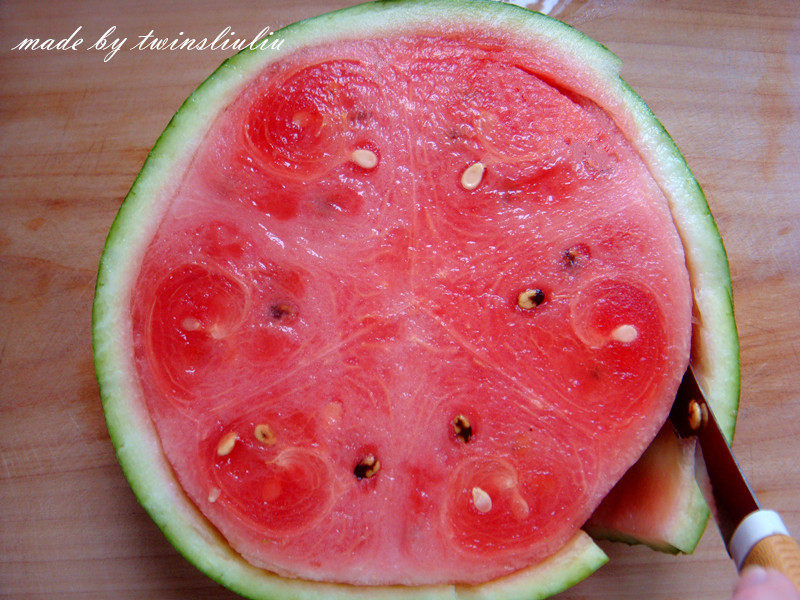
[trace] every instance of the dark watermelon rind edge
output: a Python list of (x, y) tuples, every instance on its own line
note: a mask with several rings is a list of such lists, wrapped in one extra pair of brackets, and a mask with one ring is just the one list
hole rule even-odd
[[(225, 61), (183, 104), (157, 141), (112, 224), (102, 255), (97, 281), (93, 314), (93, 343), (96, 371), (111, 438), (121, 465), (137, 497), (167, 537), (182, 554), (212, 578), (238, 592), (254, 598), (354, 598), (364, 593), (369, 597), (409, 597), (412, 590), (414, 598), (491, 597), (498, 585), (504, 587), (503, 597), (543, 598), (575, 584), (607, 561), (607, 557), (581, 533), (568, 546), (569, 565), (543, 565), (535, 577), (525, 577), (525, 571), (479, 586), (431, 586), (416, 588), (365, 588), (285, 579), (250, 566), (234, 553), (183, 493), (162, 452), (151, 421), (142, 407), (137, 408), (130, 392), (136, 389), (132, 371), (125, 369), (126, 359), (124, 349), (131, 347), (118, 297), (126, 298), (140, 254), (130, 251), (138, 244), (140, 252), (160, 211), (146, 199), (170, 189), (169, 178), (186, 166), (179, 159), (190, 153), (185, 148), (197, 143), (204, 133), (203, 126), (245, 81), (255, 66), (268, 62), (256, 52), (246, 50)], [(291, 42), (310, 42), (383, 33), (398, 33), (404, 25), (434, 24), (455, 13), (462, 20), (468, 13), (477, 23), (526, 29), (533, 35), (547, 38), (572, 54), (576, 63), (587, 63), (592, 73), (616, 76), (621, 62), (604, 46), (559, 21), (509, 5), (492, 2), (451, 0), (379, 2), (345, 9), (289, 25), (274, 35), (284, 37), (285, 48), (267, 57), (274, 60), (292, 49)], [(376, 18), (366, 28), (354, 22), (359, 15)], [(653, 123), (659, 124), (637, 96), (638, 103), (647, 110)], [(675, 155), (681, 156), (661, 127)], [(709, 216), (708, 208), (698, 186), (699, 197)], [(685, 172), (694, 181), (683, 162)]]

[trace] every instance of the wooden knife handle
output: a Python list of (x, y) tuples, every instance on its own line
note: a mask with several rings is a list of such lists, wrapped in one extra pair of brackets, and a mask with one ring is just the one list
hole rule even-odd
[(766, 537), (757, 543), (746, 557), (743, 566), (757, 565), (778, 570), (788, 577), (793, 583), (796, 589), (800, 592), (800, 547), (795, 539), (787, 535), (778, 534)]

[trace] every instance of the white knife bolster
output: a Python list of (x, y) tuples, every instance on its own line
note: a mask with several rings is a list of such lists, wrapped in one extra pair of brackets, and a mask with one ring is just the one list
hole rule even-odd
[(728, 550), (739, 572), (753, 547), (764, 538), (777, 534), (790, 535), (779, 514), (771, 510), (758, 510), (751, 513), (744, 518), (732, 535)]

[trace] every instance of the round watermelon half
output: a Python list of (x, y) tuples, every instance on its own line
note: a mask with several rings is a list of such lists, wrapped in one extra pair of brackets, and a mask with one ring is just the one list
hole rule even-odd
[[(111, 228), (100, 265), (93, 316), (95, 361), (106, 417), (121, 465), (139, 500), (176, 547), (204, 572), (230, 588), (253, 598), (293, 597), (543, 598), (576, 583), (607, 560), (580, 527), (658, 433), (689, 358), (725, 429), (732, 434), (738, 395), (738, 355), (727, 260), (704, 197), (673, 142), (642, 101), (619, 77), (620, 63), (606, 48), (556, 20), (497, 2), (433, 1), (368, 3), (291, 25), (275, 34), (283, 43), (240, 53), (222, 65), (182, 106), (158, 141)], [(704, 516), (695, 510), (670, 528), (696, 531)], [(651, 507), (638, 503), (643, 520)]]

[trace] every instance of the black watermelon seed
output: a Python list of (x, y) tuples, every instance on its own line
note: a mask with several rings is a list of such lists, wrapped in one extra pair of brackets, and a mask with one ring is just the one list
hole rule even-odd
[(461, 442), (466, 443), (470, 441), (473, 434), (472, 426), (467, 418), (463, 415), (458, 415), (452, 422), (453, 428), (456, 436)]
[(358, 462), (354, 469), (354, 475), (359, 479), (368, 479), (376, 475), (380, 469), (381, 466), (380, 461), (377, 460), (373, 454), (368, 454)]
[(530, 310), (542, 304), (545, 300), (545, 294), (541, 289), (535, 288), (531, 288), (523, 291), (518, 295), (517, 302), (519, 307), (526, 310)]

